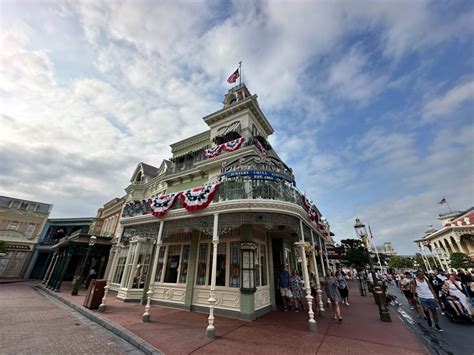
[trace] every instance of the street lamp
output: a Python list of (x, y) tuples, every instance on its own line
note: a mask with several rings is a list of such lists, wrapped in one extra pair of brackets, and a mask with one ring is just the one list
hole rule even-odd
[(371, 271), (373, 284), (373, 293), (375, 301), (379, 308), (379, 313), (381, 321), (391, 322), (390, 315), (385, 303), (385, 296), (381, 288), (378, 284), (378, 282), (373, 265), (371, 258), (370, 251), (368, 245), (368, 236), (367, 231), (365, 225), (361, 222), (359, 218), (356, 218), (356, 222), (354, 226), (357, 236), (362, 240), (368, 251), (370, 271)]
[(86, 256), (84, 261), (81, 265), (78, 275), (75, 276), (73, 283), (73, 288), (71, 292), (71, 295), (77, 295), (81, 284), (82, 284), (83, 280), (83, 276), (84, 270), (88, 260), (89, 254), (91, 249), (94, 245), (97, 239), (97, 237), (93, 235), (89, 238), (89, 244), (88, 242), (89, 247), (87, 249)]

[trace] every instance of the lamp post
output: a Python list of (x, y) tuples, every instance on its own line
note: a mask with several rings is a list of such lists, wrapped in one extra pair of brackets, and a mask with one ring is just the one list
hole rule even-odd
[(369, 254), (369, 264), (373, 282), (373, 292), (375, 300), (379, 308), (379, 314), (381, 320), (387, 322), (391, 322), (390, 314), (386, 306), (385, 301), (385, 296), (378, 282), (370, 255), (370, 251), (368, 245), (368, 234), (365, 225), (361, 222), (359, 218), (356, 218), (356, 222), (354, 226), (357, 236), (362, 240)]
[(77, 295), (81, 284), (82, 284), (83, 280), (83, 276), (84, 270), (88, 260), (89, 254), (97, 239), (97, 237), (93, 235), (89, 238), (89, 244), (88, 242), (89, 247), (87, 249), (86, 256), (84, 261), (81, 265), (80, 271), (79, 272), (74, 279), (73, 286), (73, 288), (71, 292), (71, 295)]

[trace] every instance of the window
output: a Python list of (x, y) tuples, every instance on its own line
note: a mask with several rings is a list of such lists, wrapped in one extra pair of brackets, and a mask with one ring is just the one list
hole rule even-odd
[(189, 245), (185, 245), (183, 246), (182, 259), (180, 270), (179, 283), (186, 283), (187, 277), (189, 258), (189, 251), (190, 247)]
[(240, 242), (236, 241), (230, 243), (230, 274), (229, 287), (240, 287), (240, 264), (241, 266), (240, 257)]
[(137, 266), (133, 280), (132, 284), (132, 288), (137, 288), (139, 289), (144, 287), (145, 280), (148, 272), (150, 259), (150, 254), (149, 254), (145, 252), (144, 253), (140, 253), (137, 262)]
[(112, 282), (115, 283), (120, 283), (123, 273), (125, 267), (126, 257), (126, 253), (123, 252), (127, 250), (122, 250), (118, 260), (116, 269), (114, 277)]
[(10, 204), (10, 208), (15, 209), (17, 209), (20, 204), (20, 202), (18, 201), (12, 201)]
[(197, 272), (196, 284), (199, 285), (205, 285), (207, 266), (208, 252), (209, 244), (200, 244), (199, 249), (199, 258)]
[(162, 273), (164, 264), (164, 259), (165, 255), (166, 247), (162, 246), (160, 249), (158, 260), (157, 269), (156, 271), (155, 282), (161, 282)]
[(252, 135), (255, 137), (259, 136), (259, 133), (257, 128), (254, 123), (253, 125), (252, 123)]
[(10, 230), (18, 230), (20, 223), (21, 222), (15, 221), (10, 221), (10, 222), (7, 229)]
[(29, 211), (36, 211), (38, 205), (34, 204), (29, 204), (27, 208)]
[(30, 225), (29, 223), (26, 231), (25, 234), (27, 238), (31, 238), (35, 229), (36, 225), (37, 224), (34, 224), (30, 223)]
[(265, 286), (268, 284), (267, 277), (266, 253), (266, 248), (264, 244), (258, 244), (258, 246), (256, 256), (256, 273), (257, 271), (256, 280), (256, 286)]
[(23, 210), (26, 211), (28, 206), (28, 203), (24, 202), (21, 202), (20, 206), (18, 208), (19, 210)]
[(165, 283), (176, 283), (178, 275), (178, 266), (179, 266), (181, 246), (179, 245), (172, 245), (167, 247), (169, 248), (168, 255), (166, 263), (165, 279), (164, 280)]

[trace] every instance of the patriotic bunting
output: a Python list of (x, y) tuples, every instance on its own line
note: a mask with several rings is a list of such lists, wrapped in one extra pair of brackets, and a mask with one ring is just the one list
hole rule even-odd
[(186, 210), (190, 212), (205, 208), (209, 205), (218, 189), (220, 182), (215, 184), (206, 186), (187, 190), (180, 193), (181, 201)]
[(211, 158), (218, 156), (222, 150), (229, 152), (235, 151), (241, 147), (244, 141), (244, 137), (242, 137), (235, 140), (230, 141), (220, 145), (206, 149), (204, 153), (206, 157)]
[(180, 193), (175, 193), (173, 194), (163, 195), (153, 198), (149, 199), (148, 202), (152, 210), (152, 214), (156, 217), (160, 217), (164, 215), (175, 203)]
[(242, 137), (239, 138), (225, 143), (222, 146), (225, 151), (230, 152), (234, 151), (240, 148), (242, 145), (244, 141), (244, 138)]
[(262, 156), (266, 157), (268, 156), (268, 152), (267, 151), (264, 147), (258, 140), (257, 138), (256, 143), (257, 141), (257, 146), (260, 151), (262, 155)]

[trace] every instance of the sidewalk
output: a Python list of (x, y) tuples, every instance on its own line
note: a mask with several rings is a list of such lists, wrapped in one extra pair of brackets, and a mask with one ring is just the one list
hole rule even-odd
[[(331, 310), (327, 310), (324, 315), (316, 317), (318, 332), (307, 331), (308, 314), (303, 312), (298, 313), (274, 311), (252, 322), (217, 316), (215, 321), (216, 331), (216, 339), (206, 339), (205, 334), (207, 323), (207, 314), (193, 312), (157, 306), (151, 308), (151, 321), (147, 323), (140, 321), (145, 307), (136, 303), (126, 303), (115, 300), (114, 293), (110, 292), (107, 301), (107, 308), (104, 314), (93, 310), (94, 315), (104, 318), (109, 322), (123, 327), (166, 354), (185, 354), (196, 353), (200, 354), (219, 353), (233, 354), (266, 353), (293, 354), (298, 353), (333, 354), (428, 354), (427, 350), (405, 326), (395, 311), (391, 311), (392, 323), (381, 322), (378, 317), (378, 309), (371, 295), (364, 297), (359, 296), (357, 285), (350, 284), (350, 306), (341, 306), (343, 319), (342, 323), (333, 320)], [(64, 283), (61, 292), (54, 294), (74, 304), (82, 305), (85, 293), (83, 289), (78, 296), (70, 296), (71, 285)]]

